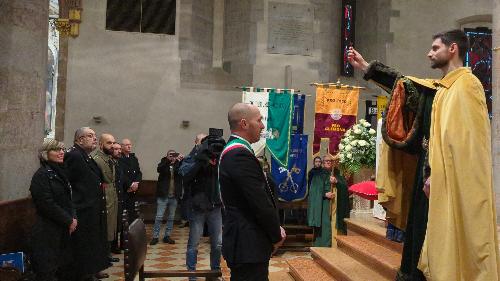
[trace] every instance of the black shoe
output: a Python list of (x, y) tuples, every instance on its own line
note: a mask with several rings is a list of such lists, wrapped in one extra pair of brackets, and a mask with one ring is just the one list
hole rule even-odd
[(151, 245), (155, 245), (159, 242), (158, 238), (153, 238), (150, 242), (149, 244)]
[(122, 253), (121, 249), (117, 248), (112, 248), (111, 251), (111, 253), (116, 254), (122, 254)]
[(109, 278), (109, 274), (101, 271), (102, 272), (100, 272), (96, 274), (95, 275), (96, 278), (101, 279)]
[(113, 257), (109, 257), (109, 261), (113, 263), (114, 262), (115, 263), (120, 261), (120, 259), (118, 258)]
[(82, 278), (77, 280), (81, 281), (99, 281), (101, 280), (95, 277), (96, 276), (89, 275), (88, 276), (80, 277)]
[(167, 236), (168, 237), (164, 237), (162, 241), (165, 243), (171, 244), (175, 244), (175, 240), (174, 240)]

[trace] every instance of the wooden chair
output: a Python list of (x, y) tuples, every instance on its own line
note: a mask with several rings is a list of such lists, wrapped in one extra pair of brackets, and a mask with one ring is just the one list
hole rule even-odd
[(204, 277), (208, 279), (221, 277), (222, 275), (221, 270), (199, 270), (195, 271), (181, 270), (167, 270), (145, 271), (144, 268), (144, 263), (146, 259), (147, 251), (147, 238), (145, 225), (141, 217), (136, 203), (136, 210), (138, 217), (129, 226), (128, 221), (128, 215), (126, 210), (124, 210), (122, 220), (124, 224), (124, 269), (125, 281), (133, 281), (138, 273), (140, 281), (144, 281), (146, 278), (169, 277)]

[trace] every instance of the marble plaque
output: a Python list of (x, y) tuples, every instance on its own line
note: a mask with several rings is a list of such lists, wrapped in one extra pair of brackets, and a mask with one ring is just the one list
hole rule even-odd
[(292, 54), (301, 55), (311, 55), (313, 46), (313, 9), (311, 5), (299, 4), (293, 4), (273, 2), (269, 2), (268, 17), (268, 53)]

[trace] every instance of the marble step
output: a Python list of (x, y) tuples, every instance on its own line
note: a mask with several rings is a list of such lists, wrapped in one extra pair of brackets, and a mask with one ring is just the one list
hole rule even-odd
[[(291, 275), (287, 272), (271, 272), (273, 273), (269, 273), (269, 281), (294, 281), (294, 280)], [(229, 279), (227, 280), (229, 281)]]
[[(389, 278), (385, 276), (343, 252), (337, 248), (327, 248), (313, 247), (311, 250), (311, 254), (313, 258), (318, 264), (338, 281), (391, 281), (395, 278)], [(316, 281), (323, 280), (321, 279), (316, 279)]]
[(346, 218), (345, 221), (347, 225), (348, 234), (352, 234), (355, 233), (368, 238), (380, 245), (382, 245), (402, 254), (403, 244), (399, 243), (386, 239), (386, 231), (385, 222), (372, 217), (366, 218)]
[(337, 245), (340, 250), (360, 262), (377, 271), (386, 277), (392, 279), (394, 279), (400, 265), (401, 258), (401, 254), (374, 241), (364, 236), (356, 235), (349, 235), (345, 236), (339, 235), (337, 238)]
[(372, 240), (378, 244), (382, 245), (395, 251), (399, 253), (403, 253), (403, 243), (398, 243), (385, 238), (386, 231), (385, 222), (375, 218), (371, 217), (372, 218), (350, 218), (344, 219), (347, 225), (347, 234), (358, 234), (366, 237)]
[(296, 258), (287, 261), (289, 268), (289, 273), (293, 280), (298, 281), (338, 281), (335, 279), (323, 268), (319, 264), (314, 261), (310, 259), (302, 258)]

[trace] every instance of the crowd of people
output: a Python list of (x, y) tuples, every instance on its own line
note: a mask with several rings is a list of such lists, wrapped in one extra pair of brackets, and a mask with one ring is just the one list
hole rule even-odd
[[(194, 148), (186, 157), (170, 148), (157, 166), (158, 177), (156, 192), (157, 207), (150, 245), (159, 243), (163, 219), (166, 213), (166, 225), (162, 241), (171, 244), (176, 244), (172, 234), (177, 205), (181, 206), (181, 227), (189, 225), (189, 237), (186, 252), (186, 268), (191, 271), (196, 271), (198, 248), (200, 239), (206, 231), (210, 238), (210, 266), (212, 270), (220, 270), (221, 255), (224, 255), (232, 272), (232, 280), (266, 280), (270, 256), (284, 241), (286, 233), (280, 225), (277, 211), (274, 184), (268, 173), (264, 173), (261, 164), (254, 154), (249, 144), (258, 141), (263, 125), (259, 110), (253, 105), (237, 104), (227, 113), (232, 134), (227, 145), (221, 135), (196, 135)], [(105, 133), (98, 137), (90, 127), (82, 127), (75, 132), (74, 145), (66, 150), (61, 142), (47, 138), (40, 149), (39, 156), (41, 166), (33, 176), (30, 190), (37, 213), (37, 221), (32, 232), (32, 254), (33, 268), (39, 281), (54, 280), (83, 281), (104, 279), (108, 277), (104, 270), (120, 260), (110, 254), (122, 252), (122, 211), (127, 209), (130, 222), (135, 218), (135, 195), (138, 190), (142, 175), (137, 157), (131, 152), (133, 143), (127, 138), (118, 143), (111, 134)]]
[(63, 143), (53, 139), (46, 139), (39, 151), (40, 167), (33, 176), (30, 189), (37, 213), (37, 219), (32, 231), (32, 264), (38, 280), (76, 280), (95, 280), (108, 277), (104, 270), (120, 260), (112, 257), (111, 253), (122, 253), (122, 210), (127, 209), (133, 220), (135, 212), (135, 194), (142, 176), (137, 157), (132, 152), (132, 142), (128, 139), (123, 139), (120, 145), (111, 134), (102, 134), (98, 141), (95, 133), (90, 127), (83, 127), (75, 131), (73, 146), (66, 151)]

